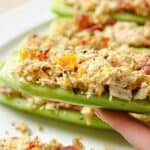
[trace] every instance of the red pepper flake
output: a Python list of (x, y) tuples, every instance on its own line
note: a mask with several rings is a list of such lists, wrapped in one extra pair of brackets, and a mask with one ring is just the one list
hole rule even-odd
[(77, 16), (75, 19), (77, 26), (79, 30), (83, 30), (89, 28), (90, 27), (92, 23), (90, 17), (87, 15), (79, 15), (81, 16)]
[(101, 41), (104, 47), (108, 47), (110, 39), (107, 37), (103, 37), (102, 36)]
[[(77, 26), (78, 30), (90, 29), (94, 31), (94, 30), (98, 30), (103, 31), (105, 26), (102, 24), (94, 24), (91, 19), (88, 15), (79, 15), (81, 16), (77, 16), (75, 19)], [(112, 20), (108, 20), (109, 24), (114, 24), (114, 21), (111, 19)]]
[(32, 36), (33, 38), (37, 38), (39, 36), (37, 34), (33, 34)]
[(84, 45), (88, 44), (87, 43), (87, 41), (85, 40), (81, 40), (81, 44)]
[(103, 31), (104, 30), (104, 26), (101, 24), (96, 24), (94, 25), (93, 25), (89, 28), (92, 30), (98, 30)]
[(110, 18), (109, 17), (106, 21), (106, 25), (114, 25), (116, 22), (114, 19)]
[(34, 142), (30, 142), (28, 146), (28, 149), (26, 150), (31, 150), (36, 146)]
[(49, 49), (45, 49), (47, 50), (41, 52), (40, 54), (36, 56), (37, 59), (41, 61), (47, 59), (48, 58), (48, 54), (50, 50)]
[(139, 68), (143, 70), (145, 73), (145, 74), (150, 75), (150, 55), (146, 56), (145, 56), (141, 62), (139, 66)]

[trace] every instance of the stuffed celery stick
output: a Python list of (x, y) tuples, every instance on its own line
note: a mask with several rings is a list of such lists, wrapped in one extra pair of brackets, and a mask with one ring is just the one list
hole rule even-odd
[(12, 89), (5, 86), (1, 82), (0, 87), (0, 103), (15, 109), (18, 110), (30, 113), (30, 114), (34, 114), (51, 119), (55, 119), (56, 120), (79, 125), (86, 126), (94, 128), (106, 129), (111, 130), (111, 128), (110, 126), (106, 124), (95, 116), (95, 110), (94, 108), (82, 107), (69, 104), (55, 102), (40, 98), (31, 96), (27, 96), (17, 91)]
[(90, 16), (86, 15), (77, 15), (76, 17), (71, 19), (67, 18), (57, 18), (51, 22), (50, 26), (49, 37), (54, 36), (52, 37), (56, 36), (55, 41), (57, 40), (62, 41), (59, 43), (65, 47), (72, 47), (87, 48), (91, 48), (98, 49), (108, 47), (112, 45), (126, 45), (124, 44), (134, 47), (150, 47), (150, 24), (148, 23), (142, 26), (137, 25), (136, 23), (127, 22), (123, 22), (117, 21), (119, 22), (114, 22), (112, 21), (106, 24), (105, 25), (100, 22), (94, 22), (94, 21)]
[(19, 53), (12, 57), (12, 58), (3, 68), (0, 73), (0, 78), (7, 84), (13, 87), (29, 94), (56, 101), (61, 101), (74, 104), (81, 105), (85, 105), (110, 109), (114, 110), (118, 110), (134, 112), (141, 113), (150, 113), (150, 104), (149, 100), (150, 92), (150, 67), (148, 62), (150, 58), (149, 54), (144, 51), (135, 50), (131, 48), (125, 46), (111, 48), (107, 48), (99, 50), (89, 49), (83, 49), (67, 48), (56, 50), (46, 48), (45, 50), (41, 50), (41, 46), (40, 44), (32, 46), (27, 44), (28, 45), (22, 47)]
[(110, 18), (112, 18), (118, 21), (124, 21), (135, 22), (139, 24), (144, 24), (145, 22), (150, 20), (150, 4), (148, 0), (136, 0), (138, 1), (132, 0), (134, 1), (128, 0), (124, 1), (116, 0), (79, 0), (80, 1), (72, 0), (53, 0), (53, 4), (52, 8), (53, 12), (54, 12), (61, 16), (70, 17), (76, 14), (82, 13), (87, 14), (92, 14), (93, 17), (97, 20), (101, 19), (106, 20)]
[[(85, 126), (93, 128), (96, 128), (108, 130), (112, 130), (112, 128), (108, 125), (99, 119), (95, 116), (95, 108), (76, 106), (78, 105), (71, 105), (71, 104), (55, 102), (44, 99), (42, 99), (38, 97), (28, 96), (24, 94), (6, 86), (2, 83), (0, 83), (0, 104), (2, 104), (14, 109), (32, 114), (39, 115), (37, 116), (45, 117), (50, 119), (54, 119), (58, 121), (62, 121), (68, 123)], [(150, 118), (149, 116), (136, 114), (130, 114), (134, 117), (142, 121), (147, 124), (149, 124), (150, 122)]]

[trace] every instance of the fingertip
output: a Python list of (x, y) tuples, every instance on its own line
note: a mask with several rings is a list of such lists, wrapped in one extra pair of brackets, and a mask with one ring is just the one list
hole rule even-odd
[(135, 147), (137, 148), (144, 149), (149, 145), (150, 145), (150, 127), (137, 120), (133, 118), (127, 113), (121, 112), (109, 111), (101, 109), (97, 109), (96, 112), (97, 117), (98, 117), (110, 125), (117, 131), (130, 143)]
[[(106, 121), (105, 116), (106, 111), (102, 109), (97, 109), (96, 112), (96, 116), (100, 119), (104, 121)], [(107, 115), (107, 114), (106, 113), (106, 115)]]
[(102, 109), (97, 109), (96, 112), (97, 117), (110, 124), (114, 122), (115, 121), (116, 122), (120, 122), (120, 117), (121, 119), (123, 115), (124, 117), (125, 119), (125, 115), (127, 119), (128, 118), (128, 114), (124, 113), (125, 112), (120, 112), (110, 111)]

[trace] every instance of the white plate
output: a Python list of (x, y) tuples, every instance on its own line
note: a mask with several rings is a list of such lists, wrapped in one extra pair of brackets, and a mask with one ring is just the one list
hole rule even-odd
[[(45, 118), (41, 118), (28, 114), (16, 111), (0, 105), (0, 138), (16, 136), (21, 136), (21, 134), (14, 129), (15, 128), (11, 126), (11, 122), (15, 122), (18, 123), (23, 122), (27, 124), (31, 128), (33, 132), (33, 137), (37, 136), (42, 137), (43, 141), (47, 141), (50, 139), (55, 138), (59, 140), (65, 144), (71, 143), (72, 139), (76, 137), (81, 137), (83, 142), (86, 146), (86, 150), (91, 150), (89, 149), (98, 150), (109, 148), (106, 150), (127, 150), (131, 149), (129, 145), (125, 142), (121, 136), (113, 132), (104, 131), (97, 129), (93, 129), (77, 126), (56, 121)], [(34, 0), (29, 3), (23, 4), (25, 5), (21, 7), (0, 17), (0, 51), (1, 49), (0, 59), (8, 60), (10, 53), (15, 49), (16, 49), (21, 40), (28, 34), (31, 32), (34, 33), (34, 32), (38, 33), (43, 32), (47, 30), (49, 25), (49, 21), (53, 15), (49, 13), (50, 0)], [(42, 132), (38, 131), (38, 126), (41, 125), (44, 129)], [(6, 135), (6, 130), (10, 134)]]

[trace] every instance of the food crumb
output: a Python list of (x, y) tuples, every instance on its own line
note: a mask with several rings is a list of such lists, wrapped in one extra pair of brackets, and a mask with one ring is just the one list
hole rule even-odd
[(43, 126), (39, 125), (38, 126), (38, 131), (41, 131), (39, 132), (43, 131)]
[(13, 121), (11, 123), (12, 128), (13, 127), (14, 127), (16, 123)]
[(11, 126), (15, 128), (16, 130), (20, 132), (24, 135), (31, 136), (31, 129), (27, 126), (28, 125), (22, 122), (18, 123), (17, 123), (14, 121), (12, 121), (11, 124)]
[(5, 130), (5, 135), (9, 135), (9, 134), (8, 130)]
[(24, 135), (30, 136), (31, 135), (31, 131), (28, 126), (24, 123), (17, 123), (19, 124), (15, 124), (15, 127), (17, 131), (19, 131)]

